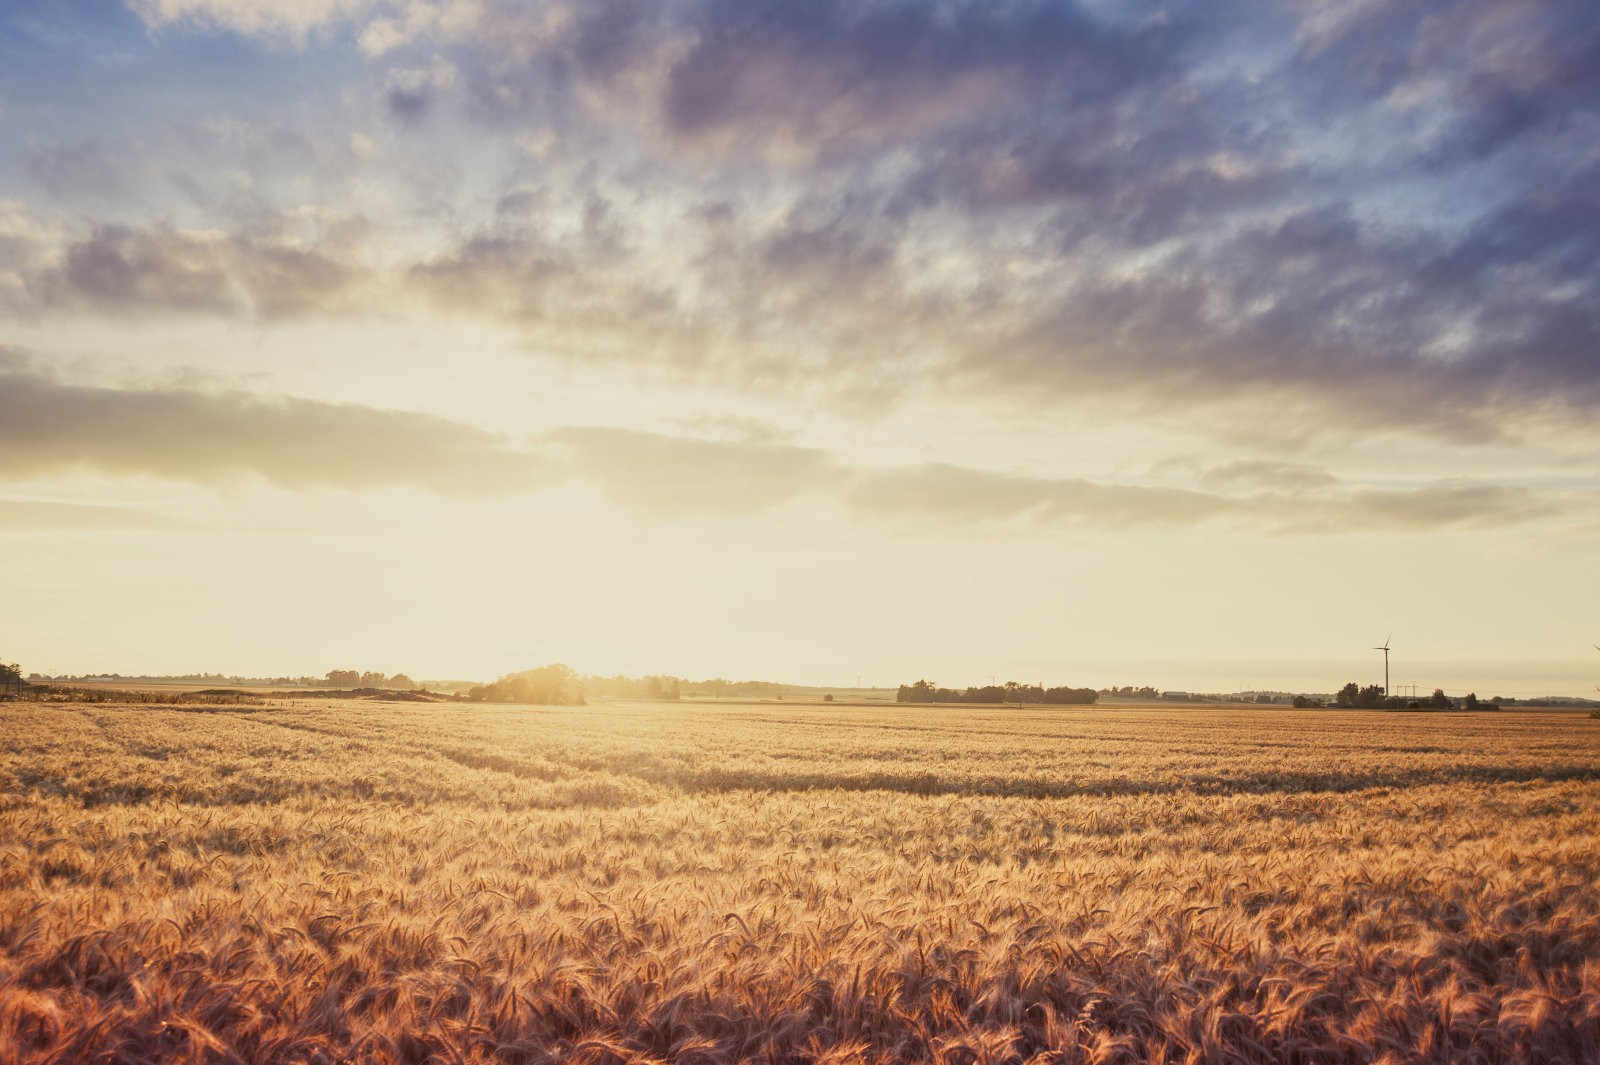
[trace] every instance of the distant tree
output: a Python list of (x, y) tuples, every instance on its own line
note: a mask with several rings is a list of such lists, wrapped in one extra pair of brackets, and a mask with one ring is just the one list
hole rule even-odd
[(379, 671), (367, 671), (360, 676), (359, 683), (359, 687), (372, 688), (382, 688), (386, 685), (387, 679), (386, 675)]
[(330, 687), (339, 688), (352, 688), (358, 686), (362, 677), (358, 671), (350, 670), (331, 670), (326, 675), (326, 682)]
[(1389, 699), (1381, 685), (1360, 686), (1355, 682), (1349, 682), (1337, 692), (1334, 703), (1340, 708), (1380, 708), (1391, 705), (1402, 706), (1404, 702)]
[(1462, 709), (1470, 711), (1474, 711), (1479, 709), (1479, 702), (1478, 698), (1474, 692), (1469, 692), (1464, 699)]
[(1293, 697), (1292, 704), (1295, 708), (1320, 708), (1323, 706), (1322, 702), (1305, 695), (1297, 695)]
[(0, 689), (8, 689), (19, 688), (23, 685), (22, 670), (19, 664), (13, 663), (8, 664), (0, 660)]
[(413, 690), (418, 686), (414, 680), (404, 673), (398, 673), (388, 678), (384, 686), (393, 689), (405, 691)]
[(481, 701), (523, 703), (546, 705), (583, 705), (585, 701), (581, 680), (571, 668), (563, 664), (558, 663), (505, 676), (492, 684), (473, 687), (467, 694), (470, 699)]
[(1436, 688), (1430, 697), (1429, 702), (1430, 707), (1436, 709), (1449, 709), (1452, 705), (1450, 700), (1443, 690)]
[(1086, 705), (1096, 703), (1100, 693), (1092, 688), (1055, 687), (1047, 689), (1040, 685), (1028, 685), (1010, 680), (1003, 685), (970, 686), (963, 690), (939, 688), (932, 682), (922, 679), (910, 685), (901, 685), (897, 692), (897, 702), (931, 703), (1004, 704), (1014, 701), (1019, 704), (1032, 703), (1047, 705)]
[(829, 703), (833, 702), (834, 698), (832, 694), (828, 693), (823, 696), (823, 701)]

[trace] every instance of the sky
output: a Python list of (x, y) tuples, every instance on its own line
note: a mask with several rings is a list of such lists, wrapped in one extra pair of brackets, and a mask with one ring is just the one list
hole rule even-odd
[(317, 674), (336, 667), (479, 679), (558, 660), (586, 672), (721, 675), (821, 684), (1037, 682), (1324, 691), (1383, 678), (1377, 645), (1393, 634), (1393, 682), (1510, 695), (1591, 693), (1600, 664), (1600, 28), (1589, 0), (1297, 0), (1111, 3), (1100, 0), (531, 0), (13, 0), (0, 9), (0, 530), (3, 657), (42, 672)]

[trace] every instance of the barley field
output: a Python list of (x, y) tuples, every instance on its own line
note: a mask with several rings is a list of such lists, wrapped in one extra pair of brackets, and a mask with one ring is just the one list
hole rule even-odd
[(1450, 715), (1096, 708), (1041, 710), (622, 704), (569, 708), (270, 703), (264, 706), (0, 705), (0, 1062), (323, 1062), (724, 1063), (1413, 1062), (1600, 1062), (1600, 721), (1559, 713)]

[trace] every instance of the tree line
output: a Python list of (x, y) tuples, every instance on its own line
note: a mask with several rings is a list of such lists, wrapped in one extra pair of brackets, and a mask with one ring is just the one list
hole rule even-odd
[(27, 677), (27, 683), (44, 684), (56, 683), (113, 682), (289, 687), (379, 688), (384, 689), (413, 690), (421, 686), (404, 673), (387, 675), (380, 671), (332, 670), (321, 676), (310, 675), (292, 676), (253, 676), (206, 673), (147, 675), (125, 675), (118, 673), (105, 673), (46, 675), (35, 672)]
[(1098, 699), (1098, 691), (1092, 688), (1056, 687), (1046, 688), (1041, 685), (1028, 685), (1010, 681), (1002, 685), (974, 686), (959, 690), (939, 687), (929, 680), (921, 679), (911, 684), (898, 686), (897, 703), (957, 703), (990, 704), (1015, 702), (1043, 705), (1093, 705)]
[(417, 683), (404, 673), (397, 673), (389, 677), (380, 671), (330, 670), (323, 679), (330, 688), (363, 688), (411, 691), (418, 687)]
[(675, 676), (667, 675), (648, 675), (640, 677), (629, 677), (619, 674), (611, 676), (590, 675), (581, 678), (582, 689), (586, 694), (601, 698), (635, 699), (653, 701), (675, 701), (681, 698), (685, 681)]
[[(1459, 701), (1451, 698), (1441, 689), (1436, 688), (1430, 696), (1421, 698), (1387, 695), (1381, 685), (1374, 684), (1363, 686), (1353, 681), (1343, 686), (1334, 696), (1332, 707), (1348, 709), (1475, 710), (1500, 710), (1503, 700), (1498, 696), (1486, 702), (1481, 702), (1475, 692), (1469, 693)], [(1297, 708), (1320, 708), (1329, 705), (1318, 699), (1297, 694), (1292, 703)]]
[(542, 704), (547, 705), (585, 705), (589, 697), (659, 701), (675, 701), (681, 698), (686, 681), (671, 675), (649, 675), (641, 677), (582, 675), (564, 664), (555, 664), (505, 675), (492, 683), (474, 686), (467, 691), (467, 698), (474, 701)]
[(576, 672), (564, 664), (557, 663), (542, 667), (505, 675), (490, 684), (476, 685), (468, 690), (467, 698), (474, 701), (490, 702), (529, 703), (547, 705), (584, 705), (586, 701), (582, 681)]

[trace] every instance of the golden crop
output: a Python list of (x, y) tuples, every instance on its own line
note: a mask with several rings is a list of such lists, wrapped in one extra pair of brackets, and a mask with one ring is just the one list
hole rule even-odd
[(226, 709), (0, 704), (0, 1062), (684, 1062), (936, 1062), (949, 1065), (1078, 1062), (1600, 1062), (1600, 724), (1575, 715), (850, 708), (624, 705), (566, 709), (349, 704)]

